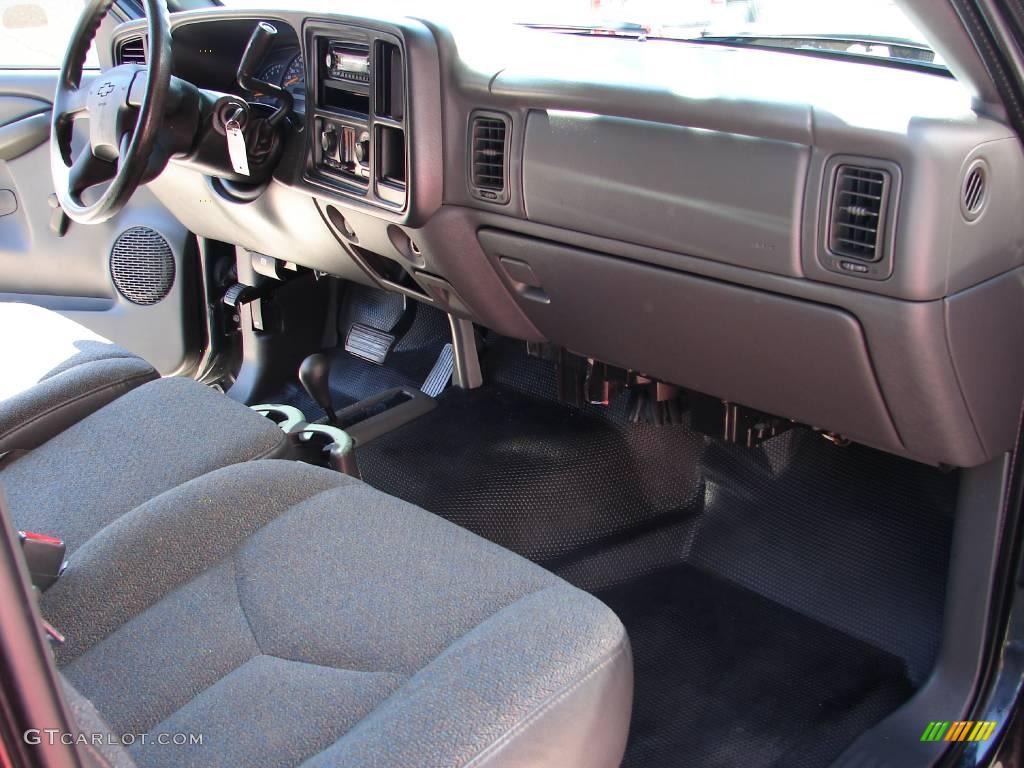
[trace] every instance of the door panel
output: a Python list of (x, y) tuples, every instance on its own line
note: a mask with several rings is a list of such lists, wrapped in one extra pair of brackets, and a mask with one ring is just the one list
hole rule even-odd
[[(201, 346), (197, 281), (197, 257), (191, 236), (145, 187), (140, 189), (119, 216), (103, 224), (81, 225), (71, 221), (63, 237), (51, 228), (53, 187), (49, 166), (48, 134), (49, 110), (57, 74), (56, 70), (34, 71), (0, 70), (0, 301), (26, 301), (53, 308), (145, 358), (164, 374), (190, 372)], [(120, 233), (137, 226), (149, 227), (165, 239), (173, 255), (175, 280), (166, 298), (146, 307), (129, 301), (115, 288), (109, 255)]]

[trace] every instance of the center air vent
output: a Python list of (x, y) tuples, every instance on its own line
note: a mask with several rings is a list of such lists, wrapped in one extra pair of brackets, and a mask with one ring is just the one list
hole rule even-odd
[(509, 198), (507, 175), (509, 122), (507, 117), (493, 113), (476, 113), (471, 120), (470, 173), (471, 192), (475, 197), (492, 202), (506, 203)]
[(146, 65), (146, 56), (143, 37), (133, 37), (121, 41), (118, 45), (115, 59), (117, 64), (131, 64)]
[(846, 164), (841, 164), (835, 170), (828, 241), (829, 250), (836, 256), (870, 262), (877, 262), (883, 257), (885, 242), (884, 238), (891, 183), (890, 174), (884, 170)]

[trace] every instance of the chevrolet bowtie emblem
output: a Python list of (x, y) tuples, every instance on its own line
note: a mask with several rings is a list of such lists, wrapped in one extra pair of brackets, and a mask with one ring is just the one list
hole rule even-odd
[(97, 95), (101, 97), (105, 97), (110, 95), (114, 91), (115, 87), (113, 83), (108, 81), (102, 84), (98, 90)]

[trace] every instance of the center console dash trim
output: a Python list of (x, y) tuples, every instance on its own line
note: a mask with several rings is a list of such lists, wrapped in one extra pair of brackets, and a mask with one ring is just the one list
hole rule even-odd
[(362, 26), (309, 22), (303, 27), (311, 107), (306, 111), (309, 142), (304, 178), (308, 181), (336, 192), (398, 213), (407, 210), (409, 198), (408, 62), (403, 41), (398, 35)]

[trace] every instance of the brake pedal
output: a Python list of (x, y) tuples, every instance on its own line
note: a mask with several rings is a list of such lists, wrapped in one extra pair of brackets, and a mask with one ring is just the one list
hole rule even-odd
[(359, 358), (375, 364), (383, 365), (396, 340), (396, 336), (360, 323), (354, 323), (347, 334), (344, 347), (345, 351)]

